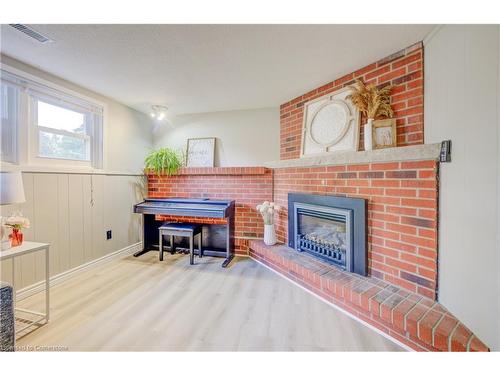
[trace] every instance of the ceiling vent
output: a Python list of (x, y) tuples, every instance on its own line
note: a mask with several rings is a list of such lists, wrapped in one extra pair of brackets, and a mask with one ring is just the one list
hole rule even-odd
[(12, 27), (19, 31), (43, 44), (51, 42), (53, 42), (53, 40), (31, 28), (28, 26), (21, 24), (8, 24)]

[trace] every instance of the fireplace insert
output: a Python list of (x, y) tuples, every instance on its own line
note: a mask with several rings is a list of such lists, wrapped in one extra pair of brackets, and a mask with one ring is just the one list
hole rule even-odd
[(289, 246), (299, 251), (308, 253), (322, 260), (335, 265), (344, 270), (366, 276), (366, 203), (364, 199), (333, 196), (325, 196), (308, 194), (288, 193), (288, 222)]

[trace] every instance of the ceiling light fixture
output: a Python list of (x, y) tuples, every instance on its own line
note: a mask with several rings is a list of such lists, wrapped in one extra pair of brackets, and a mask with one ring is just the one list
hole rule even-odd
[(150, 114), (151, 117), (159, 121), (165, 120), (168, 107), (161, 105), (154, 105), (150, 108), (152, 108)]

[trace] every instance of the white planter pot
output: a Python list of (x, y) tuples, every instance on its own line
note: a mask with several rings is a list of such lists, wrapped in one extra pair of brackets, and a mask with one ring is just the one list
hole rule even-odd
[(264, 243), (269, 246), (276, 244), (277, 240), (275, 231), (274, 224), (265, 224), (264, 227)]
[(368, 151), (373, 149), (372, 131), (373, 125), (373, 119), (368, 119), (366, 124), (364, 126), (364, 147), (365, 151)]

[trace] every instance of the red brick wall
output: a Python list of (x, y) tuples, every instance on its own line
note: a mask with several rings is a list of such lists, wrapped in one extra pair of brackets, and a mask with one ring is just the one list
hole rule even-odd
[[(397, 136), (398, 146), (404, 146), (423, 143), (423, 46), (420, 42), (349, 74), (308, 92), (280, 106), (280, 159), (292, 159), (300, 157), (301, 135), (303, 120), (303, 109), (304, 103), (322, 96), (354, 83), (354, 79), (358, 78), (367, 83), (374, 83), (378, 85), (385, 85), (391, 83), (395, 86), (391, 94), (391, 101), (397, 121)], [(363, 141), (363, 129), (361, 125), (360, 140), (360, 148), (364, 150)], [(362, 118), (360, 123), (364, 124), (366, 120)]]
[[(292, 192), (302, 192), (316, 194), (329, 194), (364, 198), (368, 200), (368, 259), (369, 275), (389, 282), (431, 298), (435, 298), (437, 279), (437, 192), (438, 185), (437, 174), (437, 161), (420, 161), (418, 162), (400, 162), (303, 168), (283, 168), (274, 170), (274, 198), (277, 203), (287, 208), (287, 193)], [(277, 231), (279, 240), (285, 242), (287, 238), (287, 211), (283, 210), (277, 222)]]
[(218, 167), (216, 168), (184, 168), (176, 175), (171, 177), (150, 175), (148, 181), (149, 198), (156, 198), (183, 197), (196, 198), (229, 199), (236, 201), (235, 237), (263, 237), (263, 224), (261, 216), (256, 212), (256, 206), (266, 200), (271, 201), (273, 194), (272, 170), (262, 167)]

